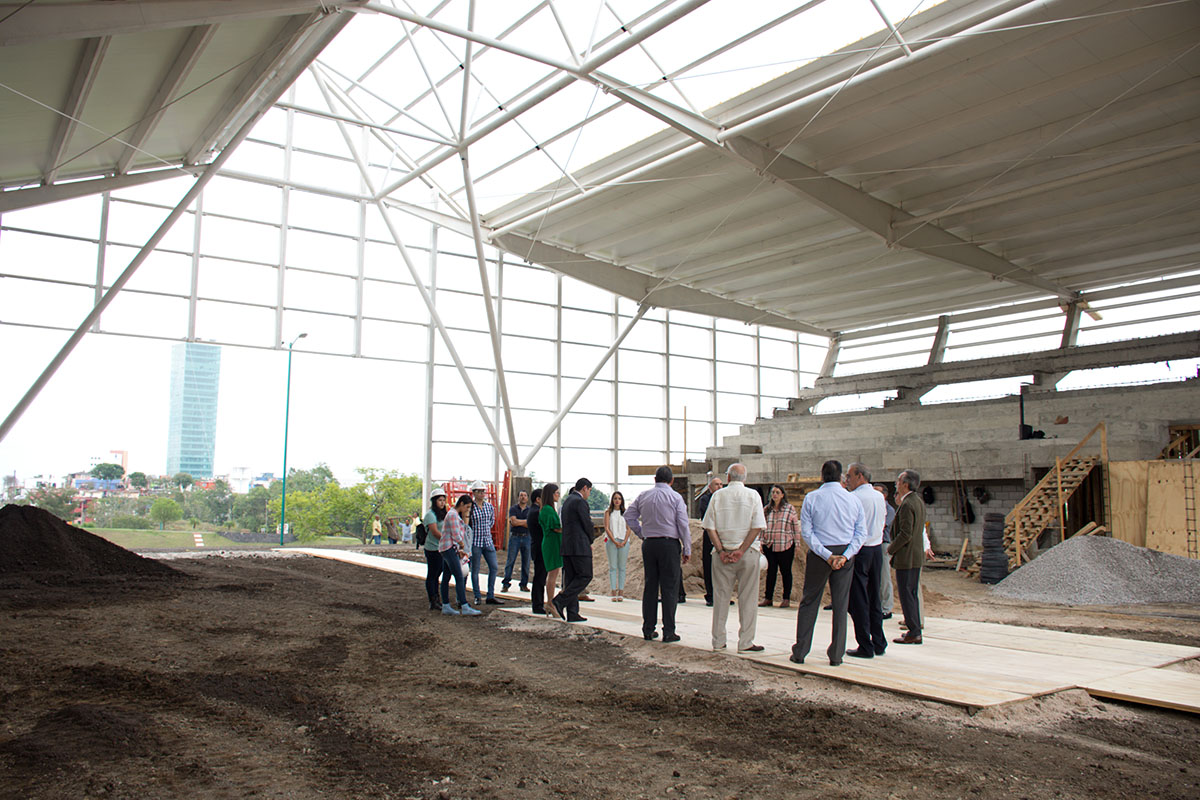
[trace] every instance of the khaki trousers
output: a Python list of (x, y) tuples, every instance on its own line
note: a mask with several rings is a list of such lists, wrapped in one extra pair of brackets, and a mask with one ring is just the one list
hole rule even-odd
[(726, 646), (726, 628), (730, 601), (735, 581), (738, 585), (737, 604), (739, 620), (738, 650), (744, 650), (754, 644), (759, 596), (760, 564), (760, 552), (752, 549), (746, 552), (737, 563), (731, 564), (724, 563), (715, 551), (712, 560), (713, 604), (712, 642), (714, 650)]

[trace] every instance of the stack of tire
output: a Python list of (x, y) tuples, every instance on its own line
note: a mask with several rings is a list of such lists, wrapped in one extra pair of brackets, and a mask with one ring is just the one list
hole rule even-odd
[(983, 549), (980, 570), (980, 582), (986, 584), (995, 584), (1007, 577), (1009, 562), (1004, 542), (1005, 515), (998, 513), (986, 513), (984, 517), (984, 522), (982, 535)]

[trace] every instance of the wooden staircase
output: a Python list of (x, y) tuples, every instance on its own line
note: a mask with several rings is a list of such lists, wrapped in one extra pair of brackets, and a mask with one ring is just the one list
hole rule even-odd
[[(1030, 559), (1028, 549), (1048, 527), (1056, 526), (1062, 531), (1064, 526), (1063, 511), (1067, 502), (1097, 465), (1107, 464), (1107, 445), (1105, 424), (1101, 422), (1064, 458), (1056, 459), (1055, 466), (1005, 517), (1004, 541), (1011, 571)], [(1100, 436), (1100, 455), (1080, 456), (1079, 451), (1098, 432)]]

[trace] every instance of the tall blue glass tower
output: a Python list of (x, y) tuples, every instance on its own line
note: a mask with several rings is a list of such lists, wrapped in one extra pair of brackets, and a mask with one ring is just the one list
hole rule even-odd
[(218, 346), (195, 343), (181, 343), (172, 348), (169, 427), (167, 445), (167, 475), (184, 472), (198, 478), (211, 478), (213, 474), (220, 366), (220, 350)]

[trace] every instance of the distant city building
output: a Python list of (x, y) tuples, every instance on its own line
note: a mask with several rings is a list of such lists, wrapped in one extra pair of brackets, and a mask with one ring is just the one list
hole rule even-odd
[(198, 478), (211, 478), (213, 474), (220, 366), (220, 347), (196, 343), (183, 343), (173, 346), (172, 353), (169, 425), (167, 445), (167, 476), (183, 472)]
[(260, 486), (269, 488), (270, 484), (276, 479), (274, 473), (268, 472), (250, 479), (247, 491), (251, 488), (258, 486)]

